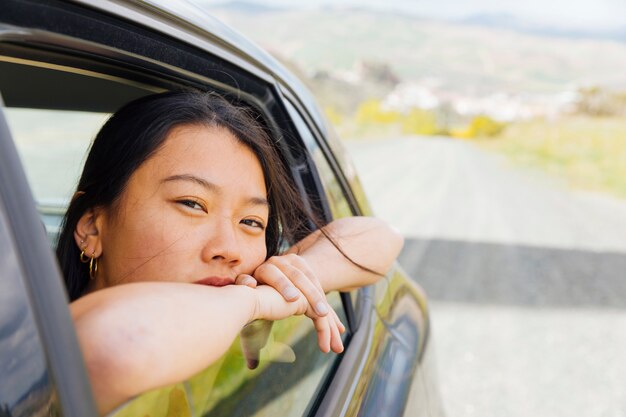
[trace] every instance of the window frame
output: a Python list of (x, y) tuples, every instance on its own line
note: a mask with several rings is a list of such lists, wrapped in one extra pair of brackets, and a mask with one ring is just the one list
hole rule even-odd
[[(300, 118), (305, 129), (315, 142), (314, 146), (321, 151), (322, 156), (328, 165), (342, 192), (342, 195), (346, 200), (353, 216), (361, 214), (355, 200), (351, 198), (351, 193), (347, 191), (349, 187), (341, 169), (339, 168), (336, 160), (330, 152), (329, 146), (316, 129), (312, 129), (312, 120), (304, 115), (303, 108), (298, 108), (291, 99), (284, 98), (286, 105), (286, 110), (290, 115), (292, 124), (300, 136), (300, 140), (307, 149), (312, 166), (316, 166), (315, 162), (312, 157), (314, 150), (303, 138), (307, 133), (301, 132), (299, 127), (300, 123), (293, 120), (296, 117)], [(348, 322), (348, 327), (352, 333), (357, 328), (357, 317), (350, 293), (340, 293)], [(314, 184), (317, 194), (325, 196), (325, 187), (324, 182), (316, 168), (312, 174)], [(324, 211), (327, 222), (332, 220), (332, 211), (329, 206), (329, 202), (324, 198)], [(293, 112), (297, 114), (290, 114)]]
[(68, 302), (56, 260), (49, 246), (38, 215), (35, 208), (35, 203), (18, 155), (9, 131), (4, 114), (0, 108), (0, 207), (6, 218), (8, 227), (22, 273), (23, 283), (28, 295), (33, 316), (37, 326), (44, 349), (48, 367), (57, 392), (59, 403), (65, 417), (95, 415), (95, 405), (83, 361), (75, 360), (82, 357), (67, 304)]
[[(350, 339), (343, 354), (342, 360), (337, 365), (334, 377), (327, 388), (326, 392), (317, 405), (314, 415), (320, 417), (326, 417), (346, 414), (347, 406), (356, 393), (359, 377), (364, 371), (367, 364), (367, 359), (374, 345), (374, 323), (377, 319), (374, 306), (374, 289), (372, 285), (358, 290), (358, 298), (355, 306), (349, 293), (341, 293), (342, 300), (350, 328)], [(303, 120), (323, 154), (340, 186), (354, 215), (362, 215), (363, 211), (358, 202), (340, 165), (325, 138), (326, 136), (315, 123), (304, 107), (289, 90), (281, 89), (284, 99), (290, 103), (298, 114)], [(318, 183), (322, 183), (318, 177)]]

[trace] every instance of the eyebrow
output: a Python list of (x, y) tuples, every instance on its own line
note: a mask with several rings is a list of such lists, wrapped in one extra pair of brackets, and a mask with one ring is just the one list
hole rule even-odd
[[(176, 181), (186, 181), (195, 183), (200, 185), (209, 191), (217, 194), (221, 194), (221, 188), (217, 185), (202, 178), (189, 174), (181, 174), (179, 175), (173, 175), (166, 178), (161, 181), (161, 183), (171, 182)], [(269, 207), (269, 203), (266, 198), (260, 197), (249, 197), (246, 202), (251, 205), (260, 205)]]

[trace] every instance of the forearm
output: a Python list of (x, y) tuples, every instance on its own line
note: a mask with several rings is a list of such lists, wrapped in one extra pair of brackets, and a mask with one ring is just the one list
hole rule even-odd
[[(379, 219), (370, 217), (351, 217), (336, 220), (324, 227), (325, 231), (346, 256), (340, 252), (334, 244), (319, 231), (315, 232), (294, 247), (295, 251), (307, 261), (320, 281), (323, 289), (327, 292), (334, 290), (346, 290), (371, 284), (379, 279), (387, 272), (398, 255), (403, 245), (403, 237), (385, 222)], [(354, 263), (347, 259), (347, 255)], [(377, 273), (367, 271), (368, 269)]]
[(186, 379), (218, 359), (229, 347), (244, 325), (255, 318), (255, 297), (252, 289), (242, 286), (231, 286), (219, 288), (175, 283), (140, 283), (113, 287), (90, 294), (74, 302), (71, 306), (77, 332), (100, 412), (106, 412), (126, 400), (142, 392)]

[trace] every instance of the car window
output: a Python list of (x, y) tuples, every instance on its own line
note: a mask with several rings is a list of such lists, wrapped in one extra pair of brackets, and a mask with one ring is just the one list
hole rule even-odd
[(323, 152), (312, 133), (300, 114), (293, 105), (289, 101), (285, 101), (287, 108), (292, 119), (296, 125), (297, 130), (308, 150), (314, 162), (321, 180), (328, 204), (333, 218), (340, 218), (354, 215), (347, 199), (337, 178)]
[(99, 128), (109, 115), (100, 113), (23, 108), (7, 108), (5, 113), (10, 129), (33, 193), (51, 244), (55, 244), (59, 229), (59, 224), (78, 181), (78, 177), (89, 145)]
[[(338, 179), (329, 162), (316, 140), (313, 134), (300, 114), (290, 102), (286, 101), (288, 110), (295, 124), (298, 131), (309, 151), (319, 174), (328, 203), (333, 218), (340, 218), (354, 215), (351, 208)], [(354, 290), (349, 293), (351, 302), (355, 309), (358, 307), (359, 299), (359, 290)]]
[[(207, 369), (183, 383), (146, 393), (127, 403), (111, 414), (117, 416), (148, 415), (152, 417), (173, 415), (178, 411), (181, 415), (228, 416), (302, 416), (314, 409), (320, 394), (324, 392), (328, 378), (339, 356), (334, 354), (324, 354), (317, 348), (317, 334), (310, 319), (301, 316), (272, 323), (252, 323), (224, 356)], [(84, 99), (72, 101), (65, 96), (59, 98), (64, 103), (54, 103), (55, 96), (50, 94), (45, 103), (29, 107), (28, 100), (19, 100), (19, 91), (13, 86), (12, 95), (6, 99), (8, 123), (17, 147), (51, 244), (55, 243), (61, 218), (75, 188), (90, 143), (110, 113), (100, 110), (115, 107), (110, 103), (98, 104), (97, 89), (112, 88), (124, 94), (126, 85), (129, 91), (124, 96), (138, 96), (136, 84), (98, 74), (91, 75), (77, 72), (70, 75), (81, 84), (82, 92), (93, 88), (92, 100), (88, 107), (80, 107)], [(252, 370), (247, 367), (244, 353), (252, 339), (253, 345), (259, 345), (258, 339), (262, 339), (258, 366)], [(34, 76), (63, 79), (51, 73), (57, 71), (73, 72), (71, 68), (46, 67), (44, 63), (38, 63)], [(329, 294), (329, 301), (342, 321), (347, 323), (339, 293)], [(146, 86), (144, 95), (161, 87)], [(22, 67), (30, 64), (21, 62)]]
[(0, 373), (0, 416), (62, 416), (51, 377), (45, 357), (45, 353), (30, 306), (29, 299), (22, 280), (22, 273), (14, 246), (9, 236), (8, 223), (0, 200)]
[(38, 203), (55, 206), (66, 206), (76, 185), (84, 157), (91, 141), (109, 114), (85, 112), (24, 108), (9, 108), (4, 112), (10, 128), (33, 192)]

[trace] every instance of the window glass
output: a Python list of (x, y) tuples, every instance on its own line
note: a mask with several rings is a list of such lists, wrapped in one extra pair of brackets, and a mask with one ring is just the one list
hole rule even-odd
[(5, 114), (33, 192), (38, 203), (47, 205), (66, 206), (76, 185), (83, 163), (84, 157), (91, 141), (108, 116), (108, 114), (84, 112), (34, 109), (24, 108), (7, 108)]
[[(111, 416), (118, 417), (128, 417), (147, 414), (152, 417), (164, 417), (174, 415), (218, 416), (295, 417), (306, 415), (314, 404), (317, 396), (324, 387), (323, 383), (338, 357), (335, 353), (324, 354), (317, 348), (317, 336), (311, 321), (305, 317), (294, 317), (276, 322), (253, 322), (239, 337), (223, 357), (204, 371), (185, 382), (147, 393), (128, 403)], [(258, 367), (253, 370), (247, 368), (244, 351), (257, 344), (262, 344), (266, 338), (266, 342), (260, 352)], [(338, 293), (331, 293), (328, 297), (330, 303), (338, 314), (342, 322), (346, 323)]]
[(6, 118), (51, 243), (55, 242), (58, 231), (58, 226), (77, 183), (87, 150), (93, 138), (110, 113), (130, 99), (142, 96), (150, 92), (143, 84), (127, 81), (117, 77), (49, 63), (18, 58), (0, 54), (0, 91), (5, 107)]
[(86, 153), (91, 141), (109, 114), (84, 112), (17, 108), (6, 108), (5, 114), (16, 146), (49, 237), (51, 243), (55, 243), (61, 219), (78, 181)]
[(43, 347), (34, 321), (25, 289), (23, 285), (17, 255), (10, 239), (6, 221), (0, 205), (0, 374), (0, 416), (60, 416), (61, 414), (56, 398), (55, 389), (48, 371)]
[(316, 164), (320, 177), (322, 181), (325, 193), (328, 200), (333, 218), (337, 218), (351, 216), (353, 213), (340, 185), (333, 171), (320, 148), (317, 147), (311, 150), (311, 155)]
[[(305, 144), (309, 151), (318, 171), (327, 199), (333, 219), (351, 216), (354, 214), (338, 180), (334, 172), (324, 154), (307, 125), (293, 105), (287, 101), (287, 107)], [(358, 306), (358, 290), (354, 290), (349, 293), (354, 306)]]
[(353, 215), (351, 208), (344, 194), (341, 186), (335, 175), (329, 163), (309, 128), (296, 109), (290, 102), (286, 101), (287, 107), (292, 118), (296, 125), (298, 132), (301, 136), (311, 155), (320, 176), (333, 218), (347, 217)]
[(363, 215), (372, 215), (372, 211), (359, 177), (348, 153), (342, 143), (339, 139), (333, 126), (326, 120), (326, 129), (327, 141), (335, 158), (336, 158), (343, 170), (343, 173), (350, 186), (351, 192), (355, 198)]

